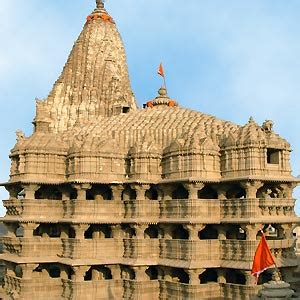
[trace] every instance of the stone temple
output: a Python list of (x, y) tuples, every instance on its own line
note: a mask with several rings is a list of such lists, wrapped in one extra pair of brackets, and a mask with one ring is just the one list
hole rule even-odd
[(6, 265), (4, 291), (8, 299), (236, 299), (250, 299), (272, 275), (268, 270), (262, 274), (257, 286), (250, 270), (262, 227), (266, 233), (268, 242), (284, 280), (298, 286), (293, 275), (297, 266), (293, 230), (299, 221), (294, 212), (293, 188), (299, 183), (291, 174), (289, 159), (291, 149), (289, 143), (274, 132), (272, 120), (259, 125), (251, 118), (248, 123), (242, 126), (182, 107), (161, 88), (156, 98), (148, 102), (143, 109), (138, 108), (130, 84), (124, 47), (113, 18), (107, 13), (102, 2), (98, 0), (96, 9), (88, 16), (82, 32), (75, 43), (61, 74), (46, 100), (37, 100), (33, 134), (27, 138), (21, 131), (17, 131), (17, 142), (10, 154), (11, 166), (9, 182), (3, 184), (9, 193), (9, 199), (3, 201), (7, 211), (3, 221), (9, 231), (3, 239), (4, 251), (0, 258)]

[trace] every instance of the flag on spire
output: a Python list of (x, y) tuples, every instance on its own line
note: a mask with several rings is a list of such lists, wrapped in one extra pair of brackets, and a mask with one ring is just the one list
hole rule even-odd
[(259, 275), (267, 269), (274, 265), (275, 265), (275, 261), (272, 255), (266, 240), (264, 233), (262, 231), (262, 234), (261, 239), (257, 248), (255, 254), (252, 267), (251, 275), (255, 276), (258, 280)]
[(163, 77), (165, 77), (164, 71), (162, 63), (160, 63), (158, 70), (158, 74)]

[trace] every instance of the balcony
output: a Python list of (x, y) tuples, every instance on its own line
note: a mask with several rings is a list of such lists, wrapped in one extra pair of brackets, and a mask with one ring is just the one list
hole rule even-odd
[(157, 261), (159, 257), (159, 240), (157, 239), (125, 239), (123, 240), (124, 244), (124, 258), (128, 260), (134, 259), (135, 260), (139, 260), (140, 263), (141, 259), (145, 264), (150, 263), (148, 264), (153, 264), (153, 261)]
[(147, 221), (159, 221), (160, 209), (159, 205), (160, 207), (159, 201), (155, 200), (131, 200), (127, 201), (123, 201), (124, 205), (124, 218), (130, 221), (130, 219), (134, 219), (135, 222), (144, 220)]
[(47, 279), (43, 278), (39, 278), (25, 279), (10, 275), (5, 275), (4, 279), (5, 285), (4, 289), (8, 295), (13, 295), (13, 299), (47, 299), (51, 300), (60, 299), (62, 294), (62, 282), (60, 278), (51, 278)]
[(248, 219), (258, 219), (257, 222), (261, 221), (265, 222), (269, 220), (273, 222), (289, 221), (292, 218), (297, 218), (294, 211), (295, 199), (277, 198), (273, 198), (271, 199), (239, 199), (223, 200), (220, 202), (221, 208), (221, 218), (222, 222), (239, 222), (244, 221)]
[(87, 260), (95, 260), (99, 261), (103, 260), (104, 262), (119, 263), (123, 256), (123, 239), (86, 239), (82, 240), (78, 239), (62, 239), (62, 257), (72, 259), (79, 259), (83, 258)]
[(95, 280), (89, 281), (75, 282), (66, 279), (62, 279), (62, 285), (63, 291), (62, 296), (56, 299), (93, 299), (97, 300), (116, 299), (122, 299), (123, 293), (123, 280)]
[[(220, 287), (218, 283), (212, 283), (195, 285), (191, 285), (182, 283), (163, 281), (161, 281), (161, 295), (164, 296), (160, 299), (166, 300), (171, 299), (188, 299), (192, 300), (205, 299), (216, 299), (214, 300), (220, 299)], [(240, 298), (229, 298), (232, 299), (242, 299)]]
[(48, 238), (36, 237), (32, 238), (2, 237), (4, 248), (4, 254), (9, 254), (16, 255), (20, 257), (32, 257), (42, 259), (46, 261), (50, 260), (50, 261), (58, 257), (62, 252), (62, 243), (60, 238)]
[(192, 200), (178, 200), (175, 199), (171, 200), (166, 200), (160, 201), (160, 221), (167, 221), (171, 220), (173, 221), (186, 223), (187, 221), (191, 221), (205, 223), (220, 223), (220, 201), (215, 199), (209, 200), (204, 199)]
[(172, 260), (182, 261), (182, 267), (191, 266), (199, 268), (203, 266), (204, 267), (217, 267), (220, 265), (219, 258), (220, 260), (219, 249), (219, 240), (201, 240), (197, 241), (187, 240), (168, 240), (160, 239), (160, 258), (169, 261), (170, 264), (172, 264)]
[(248, 286), (236, 284), (225, 283), (221, 283), (220, 285), (221, 289), (221, 295), (222, 299), (237, 299), (250, 300), (255, 298), (256, 299), (258, 292), (261, 290), (262, 286), (258, 285), (252, 286)]
[(19, 219), (44, 221), (57, 220), (61, 219), (63, 216), (64, 208), (63, 201), (59, 200), (37, 200), (23, 199), (21, 200), (4, 200), (3, 203), (7, 210), (6, 214), (6, 218), (13, 218), (17, 217)]
[(124, 280), (124, 294), (123, 299), (137, 300), (144, 299), (142, 300), (147, 300), (160, 299), (160, 291), (159, 284), (158, 280), (139, 281), (131, 280)]
[[(221, 240), (220, 243), (220, 251), (221, 267), (234, 268), (240, 268), (251, 269), (252, 264), (254, 255), (259, 241), (233, 240)], [(287, 239), (285, 240), (268, 240), (268, 244), (276, 260), (276, 264), (280, 267), (284, 266), (282, 267), (297, 265), (296, 257), (293, 251), (295, 244), (295, 240), (291, 239)]]

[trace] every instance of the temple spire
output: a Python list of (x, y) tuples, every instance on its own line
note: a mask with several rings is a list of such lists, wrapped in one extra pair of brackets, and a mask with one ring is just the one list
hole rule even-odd
[(102, 0), (96, 0), (96, 5), (97, 9), (103, 9), (104, 8), (104, 4)]

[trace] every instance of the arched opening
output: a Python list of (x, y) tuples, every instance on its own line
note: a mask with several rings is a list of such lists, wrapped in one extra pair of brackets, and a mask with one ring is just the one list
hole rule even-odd
[(156, 267), (155, 266), (151, 266), (146, 270), (146, 274), (148, 275), (149, 280), (157, 280), (158, 278), (158, 271)]
[(204, 229), (199, 232), (198, 235), (199, 239), (203, 240), (218, 239), (218, 230), (211, 225), (209, 224), (207, 225), (206, 225)]
[(91, 281), (92, 280), (92, 276), (93, 268), (92, 266), (85, 274), (84, 279), (84, 281)]
[(24, 237), (24, 230), (22, 226), (20, 224), (19, 228), (18, 226), (15, 232), (16, 237)]
[(246, 284), (246, 279), (244, 274), (243, 274), (238, 270), (231, 269), (226, 272), (226, 282), (229, 283), (244, 285)]
[(175, 268), (172, 271), (172, 277), (174, 282), (176, 282), (188, 284), (189, 282), (189, 276), (183, 269)]
[(129, 187), (127, 187), (124, 191), (123, 189), (122, 196), (122, 200), (126, 201), (131, 200), (135, 200), (136, 198), (136, 191)]
[(218, 193), (210, 186), (205, 186), (204, 188), (198, 191), (198, 199), (218, 199)]
[(181, 185), (179, 186), (173, 191), (172, 195), (172, 199), (187, 199), (189, 198), (189, 194), (187, 190)]
[(48, 272), (50, 277), (53, 278), (59, 278), (61, 274), (61, 271), (59, 266), (55, 265), (51, 265), (50, 267), (49, 265)]
[(35, 193), (35, 199), (40, 199), (57, 200), (62, 200), (62, 194), (57, 187), (54, 186), (44, 185), (38, 189)]
[(200, 281), (201, 284), (205, 284), (211, 282), (218, 282), (218, 275), (216, 270), (214, 269), (207, 269), (206, 271), (202, 273), (199, 277)]
[(245, 231), (239, 225), (233, 224), (232, 224), (228, 230), (226, 232), (226, 239), (244, 240), (246, 240), (247, 235)]
[(150, 189), (146, 191), (145, 196), (146, 199), (149, 200), (158, 200), (158, 192), (152, 185)]
[(69, 238), (75, 238), (76, 237), (76, 233), (73, 227), (70, 226), (68, 230), (68, 234)]
[(158, 226), (156, 225), (149, 225), (149, 227), (145, 230), (144, 234), (145, 232), (145, 237), (147, 238), (154, 239), (158, 238)]
[(127, 266), (122, 266), (121, 269), (122, 278), (126, 280), (135, 280), (135, 274), (134, 270)]
[(102, 266), (100, 266), (95, 268), (99, 273), (99, 279), (102, 280), (111, 280), (112, 278), (112, 273), (110, 269), (106, 267)]
[(124, 237), (127, 238), (132, 238), (136, 236), (136, 233), (134, 229), (127, 224), (122, 224), (121, 226), (122, 230), (124, 233)]
[(176, 226), (172, 232), (172, 239), (189, 239), (189, 234), (188, 230), (187, 230), (181, 225), (176, 225)]
[(240, 186), (237, 184), (235, 184), (227, 191), (226, 196), (227, 199), (242, 199), (246, 198), (246, 194), (245, 189), (244, 189)]
[(111, 188), (107, 185), (95, 185), (91, 189), (87, 191), (87, 200), (106, 201), (112, 200), (112, 192)]
[(61, 229), (59, 225), (57, 224), (41, 224), (33, 231), (33, 235), (36, 236), (46, 237), (55, 238), (59, 238), (61, 234)]
[(74, 188), (73, 187), (70, 193), (70, 199), (73, 200), (77, 199), (78, 195), (77, 190)]
[(92, 224), (85, 232), (84, 237), (85, 235), (85, 239), (102, 238), (111, 238), (112, 236), (112, 231), (110, 226), (106, 224), (96, 225), (98, 224)]

